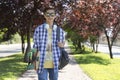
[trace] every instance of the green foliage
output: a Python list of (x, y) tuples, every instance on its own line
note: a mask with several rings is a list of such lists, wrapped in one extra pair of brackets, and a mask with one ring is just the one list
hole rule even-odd
[(5, 31), (9, 30), (6, 28), (2, 28), (4, 29), (0, 29), (0, 43), (3, 39), (3, 35), (4, 37)]
[[(68, 40), (69, 47), (70, 47), (72, 55), (73, 54), (83, 54), (85, 50), (86, 49), (87, 49), (85, 45), (82, 43), (81, 44), (81, 48), (78, 48), (76, 51), (76, 46), (72, 44), (74, 43), (70, 40)], [(78, 44), (77, 43), (77, 45), (78, 45)]]
[(79, 54), (75, 55), (74, 54), (75, 58), (82, 69), (83, 69), (85, 73), (89, 75), (92, 79), (93, 80), (119, 80), (120, 78), (120, 66), (119, 68), (120, 62), (119, 64), (120, 60), (120, 59), (111, 59), (110, 60), (109, 55), (101, 53), (98, 53), (96, 54), (89, 51), (86, 51), (85, 54)]
[(70, 30), (69, 32), (68, 30), (67, 36), (68, 40), (73, 42), (71, 43), (73, 44), (76, 51), (79, 50), (81, 50), (82, 52), (84, 45), (81, 44), (86, 41), (85, 37), (84, 39), (83, 36), (80, 35), (74, 31)]
[(22, 73), (23, 72), (26, 70), (26, 65), (28, 65), (22, 62), (23, 60), (23, 55), (22, 54), (18, 54), (16, 55), (15, 55), (3, 58), (0, 58), (0, 80), (16, 80), (18, 76), (19, 77)]
[(4, 32), (0, 32), (0, 43), (3, 37)]
[(1, 44), (12, 44), (17, 43), (21, 43), (21, 38), (19, 34), (17, 33), (13, 35), (10, 37), (12, 38), (6, 41), (5, 42), (2, 38), (1, 42), (0, 40)]
[(90, 42), (94, 44), (97, 40), (97, 36), (91, 35), (88, 37), (90, 38)]
[(19, 34), (17, 33), (18, 34), (13, 35), (11, 40), (13, 44), (14, 43), (20, 43), (21, 42), (21, 38)]

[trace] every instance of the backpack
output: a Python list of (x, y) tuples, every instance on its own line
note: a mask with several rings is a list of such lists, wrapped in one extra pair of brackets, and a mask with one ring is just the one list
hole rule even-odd
[[(67, 65), (68, 65), (70, 59), (68, 54), (67, 51), (66, 52), (64, 48), (60, 48), (61, 56), (60, 54), (59, 63), (58, 69), (60, 70), (62, 69)], [(60, 28), (58, 26), (57, 28), (56, 32), (57, 30), (57, 34), (56, 37), (57, 35), (57, 40), (60, 41)]]

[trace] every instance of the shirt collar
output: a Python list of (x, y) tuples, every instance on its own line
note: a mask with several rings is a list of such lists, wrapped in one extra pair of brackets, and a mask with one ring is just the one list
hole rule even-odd
[[(49, 27), (50, 26), (46, 23), (43, 25), (45, 25), (45, 29), (48, 29)], [(53, 30), (56, 30), (57, 29), (57, 25), (54, 24), (53, 26)]]

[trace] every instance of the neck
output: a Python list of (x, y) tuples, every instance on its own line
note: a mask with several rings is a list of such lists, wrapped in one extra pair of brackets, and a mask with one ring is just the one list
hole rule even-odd
[(54, 21), (46, 21), (47, 24), (49, 24), (49, 27), (52, 28), (53, 22)]

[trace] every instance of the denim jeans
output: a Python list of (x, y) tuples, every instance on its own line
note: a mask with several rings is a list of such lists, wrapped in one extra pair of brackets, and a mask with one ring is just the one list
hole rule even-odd
[(49, 80), (58, 80), (58, 71), (54, 71), (54, 69), (52, 68), (47, 68), (49, 69), (44, 69), (42, 73), (38, 73), (38, 80), (48, 80), (48, 76), (49, 78)]

